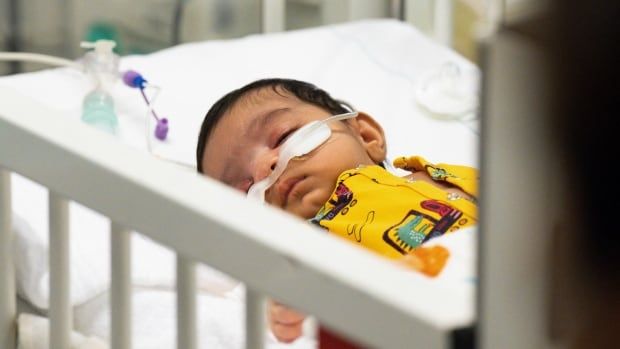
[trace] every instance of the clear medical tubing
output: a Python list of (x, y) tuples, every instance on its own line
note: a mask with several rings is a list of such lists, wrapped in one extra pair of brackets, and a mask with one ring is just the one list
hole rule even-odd
[(54, 66), (67, 66), (75, 68), (80, 70), (80, 64), (70, 60), (58, 57), (40, 54), (33, 53), (19, 52), (0, 52), (0, 61), (16, 61), (33, 62), (46, 64)]

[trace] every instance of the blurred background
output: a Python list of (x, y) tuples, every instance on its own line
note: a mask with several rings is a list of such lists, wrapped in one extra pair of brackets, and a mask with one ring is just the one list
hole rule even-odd
[[(261, 32), (261, 0), (30, 0), (0, 0), (0, 51), (21, 51), (41, 53), (74, 59), (84, 54), (78, 43), (83, 40), (110, 39), (117, 41), (117, 52), (122, 55), (148, 53), (181, 43), (206, 40), (237, 38)], [(338, 0), (286, 0), (285, 8), (286, 14), (285, 30), (291, 30), (341, 22), (345, 20), (375, 17), (396, 17), (402, 12), (403, 0), (356, 0), (355, 9), (347, 7), (350, 1)], [(475, 27), (484, 18), (485, 4), (492, 0), (454, 0), (451, 7), (455, 21), (452, 46), (458, 51), (476, 62)], [(36, 64), (0, 63), (0, 75), (36, 70), (43, 67)], [(507, 0), (506, 15), (517, 15), (524, 11), (526, 0)], [(433, 0), (420, 0), (413, 2), (419, 11), (432, 11)], [(413, 24), (427, 33), (434, 25), (427, 18)]]

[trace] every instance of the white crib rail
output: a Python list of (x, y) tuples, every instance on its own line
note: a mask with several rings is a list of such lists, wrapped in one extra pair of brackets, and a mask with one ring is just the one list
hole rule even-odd
[(278, 32), (285, 30), (285, 23), (286, 15), (285, 6), (286, 0), (261, 0), (261, 28), (263, 33)]
[[(427, 282), (423, 277), (416, 278), (367, 252), (325, 235), (322, 231), (278, 210), (247, 201), (242, 195), (212, 180), (182, 171), (119, 143), (107, 135), (76, 121), (69, 120), (8, 89), (0, 89), (0, 103), (4, 112), (0, 117), (0, 166), (28, 177), (47, 187), (53, 192), (79, 202), (104, 214), (120, 226), (134, 229), (171, 248), (188, 260), (207, 263), (245, 282), (251, 294), (265, 294), (316, 316), (323, 323), (362, 343), (383, 348), (408, 347), (412, 342), (426, 348), (446, 348), (450, 342), (449, 333), (452, 328), (470, 325), (474, 318), (473, 294), (455, 294), (440, 284)], [(15, 315), (9, 303), (7, 313), (0, 315), (4, 321), (1, 336), (10, 335), (14, 327), (6, 317)], [(261, 347), (256, 343), (262, 330), (256, 328), (246, 331), (254, 337), (248, 340), (248, 346)], [(180, 318), (190, 324), (195, 321), (192, 303), (188, 312), (180, 312)], [(259, 309), (260, 297), (250, 297), (250, 309)], [(180, 289), (193, 287), (192, 280), (181, 282)], [(260, 326), (260, 317), (250, 312), (249, 318), (257, 319)], [(2, 236), (11, 236), (5, 226)], [(427, 302), (432, 297), (442, 302)], [(3, 258), (11, 255), (5, 251)]]
[(265, 319), (264, 312), (264, 298), (262, 294), (249, 287), (246, 291), (246, 347), (253, 349), (263, 349), (265, 328), (264, 319)]
[(0, 348), (15, 348), (15, 342), (16, 322), (15, 281), (13, 255), (13, 243), (11, 202), (11, 187), (10, 172), (6, 171), (2, 166), (2, 162), (0, 160)]
[(110, 235), (111, 243), (111, 287), (110, 292), (111, 322), (110, 333), (111, 347), (115, 349), (127, 349), (131, 348), (131, 234), (129, 230), (118, 224), (112, 222)]
[(50, 288), (50, 348), (70, 348), (70, 331), (72, 327), (72, 315), (70, 301), (70, 267), (69, 250), (69, 216), (68, 201), (59, 195), (50, 191), (49, 196), (49, 233), (50, 237), (49, 242)]
[(454, 26), (453, 13), (453, 0), (436, 0), (433, 19), (434, 23), (434, 36), (439, 42), (447, 46), (452, 46)]
[(177, 273), (176, 271), (177, 282), (177, 348), (184, 348), (193, 349), (197, 347), (196, 299), (196, 286), (195, 263), (187, 258), (177, 255)]
[(439, 42), (447, 46), (452, 46), (454, 28), (453, 23), (453, 10), (454, 0), (400, 0), (404, 4), (399, 7), (404, 11), (401, 15), (404, 20), (414, 25), (427, 34)]
[[(413, 24), (439, 42), (447, 46), (452, 46), (454, 26), (453, 14), (454, 0), (392, 0), (390, 4), (391, 8), (390, 13), (393, 17), (405, 20)], [(381, 16), (383, 13), (376, 13), (382, 7), (377, 0), (323, 0), (322, 4), (323, 20), (328, 23), (338, 21), (356, 20), (370, 16)], [(261, 0), (261, 28), (263, 33), (285, 31), (286, 13), (286, 0)], [(488, 15), (496, 15), (495, 11)], [(499, 0), (491, 0), (497, 3)]]

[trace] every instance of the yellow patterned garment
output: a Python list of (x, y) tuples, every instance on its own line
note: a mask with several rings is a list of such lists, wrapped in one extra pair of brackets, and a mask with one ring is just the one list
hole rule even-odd
[[(337, 185), (330, 199), (310, 221), (326, 229), (330, 232), (393, 259), (400, 258), (432, 238), (456, 231), (464, 227), (475, 225), (477, 220), (477, 208), (475, 203), (452, 193), (447, 192), (432, 184), (424, 181), (413, 181), (393, 175), (379, 166), (367, 166), (345, 171), (339, 176)], [(411, 171), (425, 171), (435, 180), (449, 183), (475, 198), (477, 194), (478, 173), (475, 169), (467, 167), (441, 164), (435, 165), (429, 163), (420, 157), (401, 157), (394, 161), (394, 166)]]

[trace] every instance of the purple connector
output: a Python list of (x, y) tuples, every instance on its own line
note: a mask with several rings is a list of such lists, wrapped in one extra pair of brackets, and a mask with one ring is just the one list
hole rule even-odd
[(162, 141), (166, 139), (169, 128), (168, 124), (168, 120), (166, 118), (162, 118), (158, 120), (155, 130), (155, 134), (156, 138)]
[[(128, 86), (134, 88), (139, 88), (142, 96), (147, 105), (151, 106), (151, 103), (147, 97), (144, 91), (145, 85), (147, 81), (137, 71), (129, 70), (124, 73), (122, 78), (124, 83)], [(166, 139), (169, 129), (168, 120), (165, 118), (160, 118), (156, 115), (155, 111), (151, 108), (150, 110), (153, 117), (156, 119), (157, 123), (154, 134), (156, 138), (162, 141)]]
[(140, 88), (140, 89), (144, 88), (146, 81), (138, 72), (131, 70), (127, 70), (123, 75), (123, 81), (127, 86), (135, 88)]

